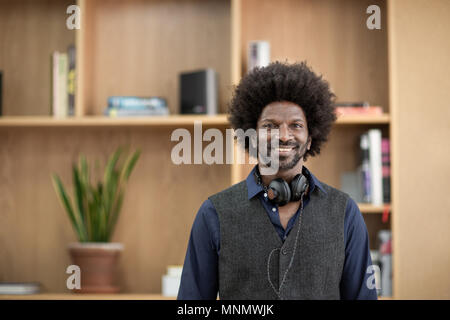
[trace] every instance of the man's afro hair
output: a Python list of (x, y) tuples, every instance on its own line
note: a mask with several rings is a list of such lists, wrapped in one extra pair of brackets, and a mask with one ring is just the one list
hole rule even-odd
[[(255, 68), (242, 78), (235, 91), (229, 106), (229, 120), (233, 128), (246, 130), (251, 128), (256, 129), (258, 120), (263, 109), (267, 105), (276, 101), (287, 101), (299, 105), (305, 113), (309, 135), (312, 140), (310, 150), (307, 150), (304, 156), (305, 161), (309, 155), (314, 156), (320, 153), (321, 145), (326, 142), (333, 123), (336, 119), (334, 103), (335, 95), (331, 92), (328, 82), (318, 76), (309, 68), (305, 62), (291, 64), (278, 62), (274, 62), (265, 67)], [(245, 150), (249, 148), (248, 141), (245, 141)]]

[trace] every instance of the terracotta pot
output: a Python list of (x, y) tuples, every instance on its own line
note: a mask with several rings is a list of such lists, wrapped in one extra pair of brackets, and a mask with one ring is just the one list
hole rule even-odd
[(72, 243), (68, 245), (69, 251), (73, 264), (80, 267), (81, 275), (81, 289), (74, 289), (73, 291), (77, 293), (116, 293), (120, 291), (119, 287), (116, 283), (116, 272), (118, 260), (123, 247), (122, 243), (103, 243), (90, 242), (86, 243)]

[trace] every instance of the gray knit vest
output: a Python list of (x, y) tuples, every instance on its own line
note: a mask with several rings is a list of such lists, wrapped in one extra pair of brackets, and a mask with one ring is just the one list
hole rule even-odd
[[(344, 227), (344, 219), (348, 195), (323, 183), (326, 194), (316, 187), (310, 195), (310, 199), (295, 223), (286, 240), (282, 242), (258, 197), (248, 200), (246, 181), (243, 181), (210, 197), (219, 217), (220, 231), (219, 275), (219, 299), (262, 299), (340, 299), (339, 287), (345, 258)], [(298, 239), (293, 261), (292, 258), (297, 233)], [(291, 268), (286, 272), (292, 259)]]

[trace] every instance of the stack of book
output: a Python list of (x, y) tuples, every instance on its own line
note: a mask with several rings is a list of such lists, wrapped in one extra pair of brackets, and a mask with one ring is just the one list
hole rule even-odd
[(55, 51), (52, 55), (52, 108), (51, 112), (53, 116), (60, 117), (73, 116), (75, 113), (75, 58), (76, 53), (75, 48), (72, 44), (68, 49), (67, 53)]
[(162, 98), (158, 97), (148, 97), (126, 96), (112, 96), (108, 98), (108, 105), (104, 112), (105, 116), (116, 117), (139, 116), (162, 116), (169, 115), (169, 111), (168, 109), (166, 100)]
[(0, 282), (0, 295), (12, 295), (17, 294), (15, 295), (35, 294), (40, 293), (41, 289), (41, 284), (36, 282), (31, 282), (27, 283), (27, 282), (22, 283), (16, 282)]
[(343, 115), (382, 115), (383, 111), (381, 106), (372, 106), (367, 102), (340, 102), (335, 104), (336, 109), (336, 113), (338, 116)]

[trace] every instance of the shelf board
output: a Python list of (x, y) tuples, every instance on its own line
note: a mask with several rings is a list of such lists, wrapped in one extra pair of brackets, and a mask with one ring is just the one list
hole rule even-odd
[(390, 208), (390, 204), (380, 205), (382, 206), (376, 206), (366, 203), (358, 203), (358, 206), (361, 212), (361, 213), (374, 214), (382, 214), (384, 210), (385, 206), (389, 206)]
[(336, 124), (349, 125), (373, 124), (389, 124), (390, 122), (390, 115), (386, 113), (379, 115), (362, 114), (360, 115), (342, 115), (338, 116), (336, 123)]
[(119, 127), (140, 126), (163, 127), (190, 126), (196, 121), (201, 121), (204, 126), (228, 126), (227, 114), (214, 115), (216, 116), (198, 115), (175, 115), (147, 117), (128, 117), (112, 118), (104, 116), (91, 116), (77, 117), (57, 118), (50, 116), (8, 116), (0, 117), (0, 127), (89, 127)]
[[(191, 126), (196, 121), (201, 121), (203, 126), (210, 126), (229, 127), (226, 113), (213, 116), (201, 115), (175, 115), (147, 117), (130, 117), (112, 118), (104, 116), (89, 116), (77, 117), (57, 118), (50, 116), (6, 116), (0, 117), (0, 127), (133, 127), (137, 126), (164, 127)], [(389, 124), (390, 118), (388, 114), (381, 115), (345, 115), (338, 118), (336, 124), (343, 125)]]
[(20, 295), (0, 295), (0, 300), (176, 300), (176, 297), (167, 297), (160, 294), (86, 294), (64, 293), (41, 293), (43, 294)]

